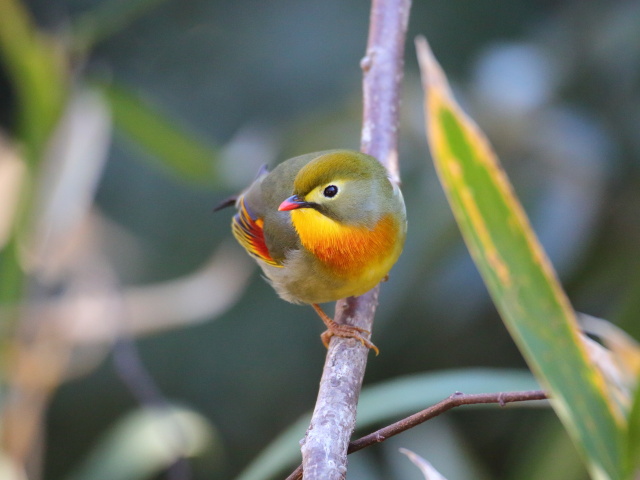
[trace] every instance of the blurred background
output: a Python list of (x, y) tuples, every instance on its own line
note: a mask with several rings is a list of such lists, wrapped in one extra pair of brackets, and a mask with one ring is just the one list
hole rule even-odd
[[(0, 295), (2, 302), (2, 409), (4, 478), (26, 478), (16, 465), (25, 464), (29, 479), (234, 479), (282, 432), (313, 408), (325, 352), (319, 338), (323, 326), (312, 310), (280, 301), (233, 239), (229, 227), (232, 211), (211, 212), (216, 203), (246, 186), (262, 164), (273, 165), (291, 156), (329, 148), (358, 148), (361, 117), (361, 59), (365, 53), (370, 5), (366, 1), (252, 0), (0, 0)], [(412, 375), (459, 371), (461, 381), (448, 394), (488, 372), (526, 372), (526, 366), (500, 320), (459, 235), (428, 154), (413, 38), (424, 33), (452, 82), (458, 100), (489, 136), (576, 309), (614, 322), (638, 340), (640, 333), (640, 5), (638, 1), (503, 1), (423, 0), (414, 2), (407, 45), (400, 145), (400, 163), (410, 231), (403, 255), (382, 288), (373, 337), (382, 354), (369, 359), (364, 388)], [(397, 449), (405, 446), (426, 457), (449, 479), (587, 479), (579, 459), (551, 409), (458, 410), (350, 458), (349, 479), (418, 479), (422, 476)], [(162, 414), (168, 404), (175, 406), (176, 417), (160, 426)], [(380, 418), (361, 434), (390, 420)]]

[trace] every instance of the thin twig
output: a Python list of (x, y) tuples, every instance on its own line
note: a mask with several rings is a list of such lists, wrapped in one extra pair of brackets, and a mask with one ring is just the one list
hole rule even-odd
[[(361, 64), (364, 73), (363, 82), (364, 105), (361, 150), (377, 158), (386, 166), (395, 182), (399, 181), (398, 170), (397, 137), (399, 118), (400, 88), (403, 72), (403, 58), (405, 39), (411, 0), (372, 0), (369, 36), (366, 55)], [(302, 453), (306, 480), (337, 480), (344, 479), (346, 472), (348, 442), (355, 427), (356, 409), (365, 369), (368, 349), (355, 340), (333, 336), (328, 350), (316, 404), (309, 428), (302, 443)], [(336, 322), (350, 324), (371, 331), (377, 302), (379, 286), (359, 297), (340, 300), (336, 305)]]
[(485, 404), (497, 403), (501, 406), (505, 406), (508, 403), (535, 400), (542, 400), (547, 398), (545, 392), (540, 390), (534, 391), (524, 391), (478, 394), (465, 394), (458, 392), (436, 404), (428, 408), (356, 440), (349, 444), (348, 453), (356, 452), (373, 444), (382, 442), (388, 438), (394, 436), (418, 425), (443, 413), (455, 407), (466, 405)]
[[(348, 449), (348, 454), (361, 450), (369, 446), (382, 442), (391, 437), (410, 429), (447, 411), (458, 406), (496, 403), (503, 407), (508, 403), (528, 401), (543, 400), (548, 398), (544, 391), (536, 390), (534, 391), (523, 391), (477, 394), (465, 394), (457, 392), (436, 404), (412, 415), (360, 438), (350, 443)], [(285, 480), (301, 480), (303, 469), (301, 464)]]

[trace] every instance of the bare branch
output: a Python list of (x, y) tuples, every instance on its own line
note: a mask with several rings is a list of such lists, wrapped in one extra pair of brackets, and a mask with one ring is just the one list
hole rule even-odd
[[(364, 72), (363, 83), (364, 108), (361, 150), (377, 158), (386, 166), (394, 182), (399, 182), (397, 143), (399, 117), (400, 87), (403, 74), (403, 54), (411, 0), (372, 0), (369, 36), (366, 55), (361, 63)], [(344, 479), (346, 472), (348, 442), (355, 427), (356, 409), (369, 350), (353, 339), (333, 337), (328, 350), (316, 404), (310, 426), (302, 444), (302, 453), (306, 479), (329, 480)], [(359, 297), (340, 300), (336, 305), (336, 321), (358, 326), (371, 332), (377, 302), (379, 286)]]
[[(351, 442), (348, 447), (348, 454), (361, 450), (369, 446), (382, 442), (391, 437), (403, 432), (458, 406), (484, 404), (498, 404), (502, 407), (509, 403), (528, 401), (543, 400), (548, 398), (545, 392), (540, 390), (528, 391), (505, 392), (478, 394), (465, 394), (457, 392), (440, 402), (401, 420)], [(300, 465), (285, 480), (302, 480), (303, 465)]]
[(369, 35), (366, 56), (360, 61), (364, 76), (363, 81), (363, 125), (361, 139), (361, 150), (377, 158), (386, 166), (395, 182), (399, 184), (398, 141), (398, 132), (401, 82), (403, 75), (405, 38), (411, 4), (411, 0), (374, 0), (371, 11)]
[(496, 403), (503, 407), (508, 403), (535, 400), (545, 400), (547, 397), (544, 391), (538, 390), (536, 391), (526, 391), (491, 393), (481, 394), (465, 394), (457, 392), (446, 399), (428, 408), (390, 425), (358, 439), (349, 444), (348, 453), (353, 453), (373, 444), (382, 442), (388, 438), (394, 436), (418, 425), (443, 413), (455, 407), (466, 405), (487, 404)]

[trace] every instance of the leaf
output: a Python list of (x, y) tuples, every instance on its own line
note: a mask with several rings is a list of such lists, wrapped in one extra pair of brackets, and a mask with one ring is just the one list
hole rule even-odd
[(636, 388), (633, 404), (629, 417), (628, 429), (626, 437), (626, 465), (627, 479), (632, 480), (640, 478), (640, 388)]
[(412, 451), (405, 448), (400, 448), (399, 451), (407, 456), (420, 470), (423, 474), (426, 480), (447, 480), (444, 476), (439, 473), (431, 464), (431, 463), (426, 460)]
[(23, 272), (18, 258), (19, 247), (15, 232), (23, 228), (31, 210), (29, 189), (32, 173), (40, 162), (46, 145), (62, 111), (67, 93), (66, 73), (63, 68), (64, 62), (58, 55), (59, 49), (50, 39), (46, 39), (38, 32), (27, 11), (18, 0), (1, 0), (0, 5), (0, 69), (6, 72), (15, 96), (17, 125), (15, 133), (20, 142), (20, 159), (29, 167), (20, 188), (18, 204), (15, 208), (13, 225), (6, 243), (0, 251), (0, 303), (5, 304), (14, 303), (20, 298), (24, 286)]
[(75, 50), (80, 54), (85, 54), (99, 43), (112, 36), (127, 27), (134, 21), (167, 0), (107, 0), (98, 3), (93, 8), (82, 14), (74, 21), (72, 38)]
[[(517, 390), (534, 390), (540, 388), (529, 372), (503, 369), (466, 369), (407, 376), (364, 388), (361, 393), (358, 405), (357, 429), (361, 430), (383, 422), (394, 420), (416, 412), (442, 400), (458, 390), (471, 393), (495, 392)], [(303, 436), (309, 424), (311, 412), (302, 417), (272, 441), (246, 469), (235, 480), (265, 480), (273, 477), (300, 459), (299, 441)]]
[(618, 479), (622, 477), (621, 433), (622, 415), (609, 397), (602, 374), (592, 364), (580, 339), (575, 314), (504, 173), (486, 138), (472, 120), (464, 114), (453, 98), (445, 76), (431, 52), (425, 39), (420, 38), (416, 41), (426, 97), (425, 113), (428, 123), (428, 137), (433, 160), (452, 209), (470, 252), (506, 325), (532, 370), (553, 398), (552, 405), (584, 456), (593, 479)]
[(622, 400), (630, 405), (640, 374), (640, 344), (633, 338), (617, 326), (610, 322), (590, 315), (580, 314), (581, 326), (585, 333), (599, 338), (608, 354), (606, 366), (600, 368), (611, 386), (621, 391)]
[(57, 52), (55, 43), (41, 35), (36, 28), (22, 4), (16, 0), (1, 0), (0, 5), (0, 50), (17, 99), (18, 133), (24, 143), (27, 152), (26, 159), (32, 165), (39, 161), (43, 150), (61, 112), (67, 94), (66, 75), (62, 67), (64, 63)]
[(566, 430), (557, 418), (546, 418), (536, 423), (535, 427), (525, 439), (526, 444), (519, 448), (513, 460), (509, 462), (511, 468), (507, 467), (507, 472), (500, 477), (506, 480), (583, 480), (587, 477), (584, 462), (577, 452), (575, 444), (569, 437)]
[(216, 180), (215, 167), (219, 152), (207, 145), (166, 117), (153, 106), (122, 87), (102, 84), (101, 88), (110, 105), (115, 126), (160, 161), (167, 167), (187, 180), (202, 183), (211, 183)]
[(205, 418), (193, 411), (183, 408), (174, 407), (166, 408), (151, 408), (147, 407), (135, 411), (127, 415), (115, 424), (105, 435), (78, 470), (68, 480), (136, 480), (150, 478), (171, 465), (176, 459), (201, 454), (206, 447), (216, 439), (215, 432)]
[(446, 398), (458, 390), (467, 394), (514, 391), (537, 390), (539, 385), (530, 373), (523, 370), (470, 368), (462, 370), (450, 370), (407, 376), (387, 381), (380, 384), (366, 387), (361, 394), (358, 405), (358, 428), (372, 426), (381, 422), (417, 412)]
[(57, 129), (50, 139), (47, 151), (47, 161), (42, 164), (34, 189), (29, 230), (22, 243), (22, 258), (27, 259), (29, 267), (46, 276), (48, 272), (54, 271), (64, 262), (63, 258), (79, 229), (82, 222), (86, 222), (111, 144), (111, 120), (103, 98), (93, 90), (78, 86), (70, 95), (65, 110), (59, 120)]

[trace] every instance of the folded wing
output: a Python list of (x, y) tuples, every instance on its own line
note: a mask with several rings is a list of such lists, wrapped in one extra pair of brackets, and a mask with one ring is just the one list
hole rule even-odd
[(249, 254), (262, 261), (270, 265), (278, 267), (283, 266), (272, 258), (266, 244), (263, 229), (263, 219), (258, 217), (252, 213), (245, 203), (243, 196), (238, 200), (238, 213), (233, 217), (232, 226), (232, 231), (235, 237), (242, 246), (246, 249)]

